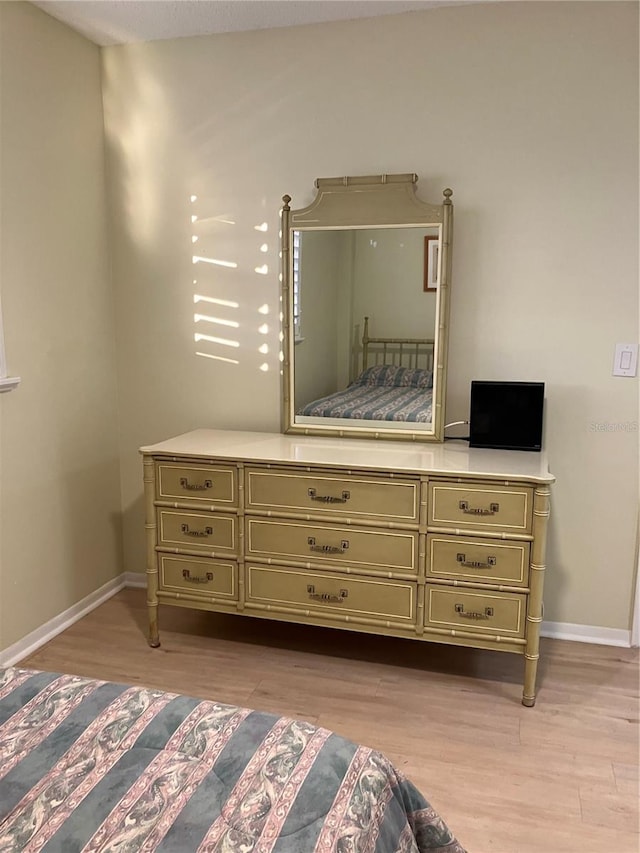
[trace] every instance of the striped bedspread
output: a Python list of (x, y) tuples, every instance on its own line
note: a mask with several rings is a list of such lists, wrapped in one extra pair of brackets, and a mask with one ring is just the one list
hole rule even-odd
[(141, 851), (247, 853), (302, 853), (309, 851), (351, 853), (465, 853), (443, 822), (422, 796), (381, 754), (305, 722), (171, 693), (72, 676), (8, 668), (0, 671), (0, 851), (63, 853), (87, 852), (134, 853)]
[(344, 390), (310, 402), (298, 411), (298, 415), (306, 416), (348, 418), (357, 419), (427, 423), (432, 422), (432, 388), (396, 387), (354, 384)]

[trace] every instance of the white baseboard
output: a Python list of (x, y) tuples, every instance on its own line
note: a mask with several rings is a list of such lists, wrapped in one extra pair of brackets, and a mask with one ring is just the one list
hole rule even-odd
[(103, 603), (128, 584), (128, 573), (124, 573), (110, 581), (37, 629), (33, 631), (17, 642), (0, 652), (0, 666), (10, 666), (33, 652), (98, 606)]
[[(110, 598), (124, 587), (146, 588), (146, 574), (135, 572), (124, 572), (62, 613), (52, 619), (14, 644), (0, 652), (0, 666), (10, 666), (23, 659)], [(631, 647), (631, 634), (628, 630), (555, 622), (543, 622), (541, 628), (541, 636), (550, 638), (621, 647)]]
[(124, 587), (146, 588), (147, 584), (146, 573), (134, 572), (124, 572), (122, 576), (124, 579)]
[(631, 643), (630, 631), (626, 630), (569, 623), (551, 622), (544, 621), (541, 626), (541, 636), (550, 638), (621, 647), (630, 647)]

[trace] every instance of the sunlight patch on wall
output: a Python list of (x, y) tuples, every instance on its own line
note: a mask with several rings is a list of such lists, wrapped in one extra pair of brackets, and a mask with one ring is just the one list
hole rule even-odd
[(205, 322), (235, 328), (239, 328), (239, 322), (211, 316), (197, 313), (194, 313), (194, 323)]
[(202, 263), (206, 263), (220, 266), (230, 268), (237, 268), (238, 264), (234, 262), (194, 255), (192, 258), (192, 264)]
[[(196, 309), (193, 314), (194, 326), (199, 329), (204, 324), (225, 329), (240, 330), (240, 321), (227, 315), (229, 311), (237, 311), (241, 305), (237, 301), (208, 295), (199, 291), (216, 282), (214, 271), (206, 274), (203, 269), (203, 281), (193, 277), (192, 284), (196, 291), (193, 295), (193, 302), (200, 310)], [(240, 364), (239, 360), (225, 355), (220, 355), (215, 352), (215, 348), (225, 348), (240, 349), (240, 340), (209, 334), (196, 330), (193, 335), (195, 344), (210, 344), (214, 352), (208, 352), (204, 349), (196, 349), (197, 356), (229, 364)], [(195, 211), (189, 216), (193, 230), (200, 233), (192, 233), (190, 242), (207, 242), (207, 231), (203, 231), (204, 226), (214, 224), (233, 225), (235, 224), (226, 214), (202, 218), (199, 212)], [(213, 256), (204, 253), (190, 256), (194, 265), (207, 265), (209, 269), (218, 267), (235, 270), (239, 267), (236, 262)], [(190, 196), (191, 205), (198, 201), (198, 196), (194, 194)], [(213, 309), (212, 313), (205, 313), (205, 306)]]
[(230, 347), (237, 348), (240, 346), (239, 341), (207, 335), (202, 333), (194, 333), (194, 340), (196, 342), (204, 341)]
[[(233, 308), (239, 308), (239, 303), (233, 301), (215, 298), (216, 297), (210, 297), (199, 294), (194, 294), (194, 303), (204, 302), (221, 306)], [(197, 284), (197, 280), (193, 280), (193, 285)]]
[[(228, 364), (240, 364), (242, 360), (223, 353), (225, 349), (244, 350), (245, 360), (253, 361), (253, 368), (265, 373), (270, 370), (269, 358), (274, 358), (279, 346), (273, 346), (265, 340), (255, 342), (255, 335), (266, 336), (276, 331), (266, 321), (272, 310), (268, 302), (263, 302), (251, 310), (257, 311), (257, 323), (248, 325), (240, 319), (241, 301), (209, 295), (224, 286), (226, 294), (239, 292), (243, 285), (251, 285), (246, 276), (251, 272), (264, 276), (269, 276), (269, 263), (262, 263), (253, 267), (243, 259), (256, 251), (265, 256), (269, 256), (270, 246), (264, 236), (251, 239), (250, 232), (239, 235), (234, 227), (233, 233), (225, 226), (237, 224), (229, 213), (209, 215), (202, 209), (208, 205), (208, 199), (200, 199), (194, 194), (189, 197), (191, 203), (189, 212), (191, 245), (198, 244), (198, 254), (191, 254), (192, 265), (201, 267), (197, 274), (194, 268), (192, 282), (195, 355)], [(270, 229), (266, 221), (249, 227), (263, 235)], [(237, 270), (243, 275), (231, 278), (225, 270)], [(229, 256), (238, 255), (238, 262), (228, 260)], [(225, 334), (236, 332), (237, 337), (226, 338)], [(255, 357), (259, 354), (265, 360), (261, 362)], [(205, 334), (207, 326), (213, 334)], [(242, 304), (245, 311), (249, 306)]]
[(240, 363), (238, 360), (199, 351), (196, 351), (195, 355), (199, 356), (214, 360), (228, 363), (237, 365)]

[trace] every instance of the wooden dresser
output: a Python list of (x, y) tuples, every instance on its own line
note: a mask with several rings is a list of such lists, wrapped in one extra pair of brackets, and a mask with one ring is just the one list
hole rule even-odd
[(553, 481), (542, 453), (469, 449), (466, 442), (431, 444), (307, 437), (265, 433), (198, 430), (141, 449), (144, 461), (150, 646), (159, 646), (158, 603), (225, 612), (522, 654), (525, 658), (523, 704), (532, 706), (535, 700), (550, 485)]

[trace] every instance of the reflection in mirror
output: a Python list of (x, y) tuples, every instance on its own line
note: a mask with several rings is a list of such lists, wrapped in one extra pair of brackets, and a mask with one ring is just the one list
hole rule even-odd
[[(291, 241), (297, 253), (293, 281), (296, 298), (296, 337), (294, 361), (294, 400), (295, 424), (344, 427), (344, 418), (368, 422), (366, 426), (389, 426), (391, 422), (396, 429), (433, 429), (433, 361), (438, 297), (437, 286), (425, 290), (425, 280), (437, 285), (437, 256), (431, 245), (440, 239), (440, 226), (294, 231)], [(429, 260), (436, 263), (436, 269), (429, 270)]]
[(291, 211), (287, 195), (282, 213), (283, 387), (283, 425), (286, 432), (373, 438), (398, 438), (416, 440), (442, 440), (444, 417), (443, 405), (446, 376), (447, 321), (452, 219), (451, 190), (445, 190), (443, 204), (433, 205), (422, 202), (415, 195), (416, 174), (317, 179), (317, 197), (308, 207)]

